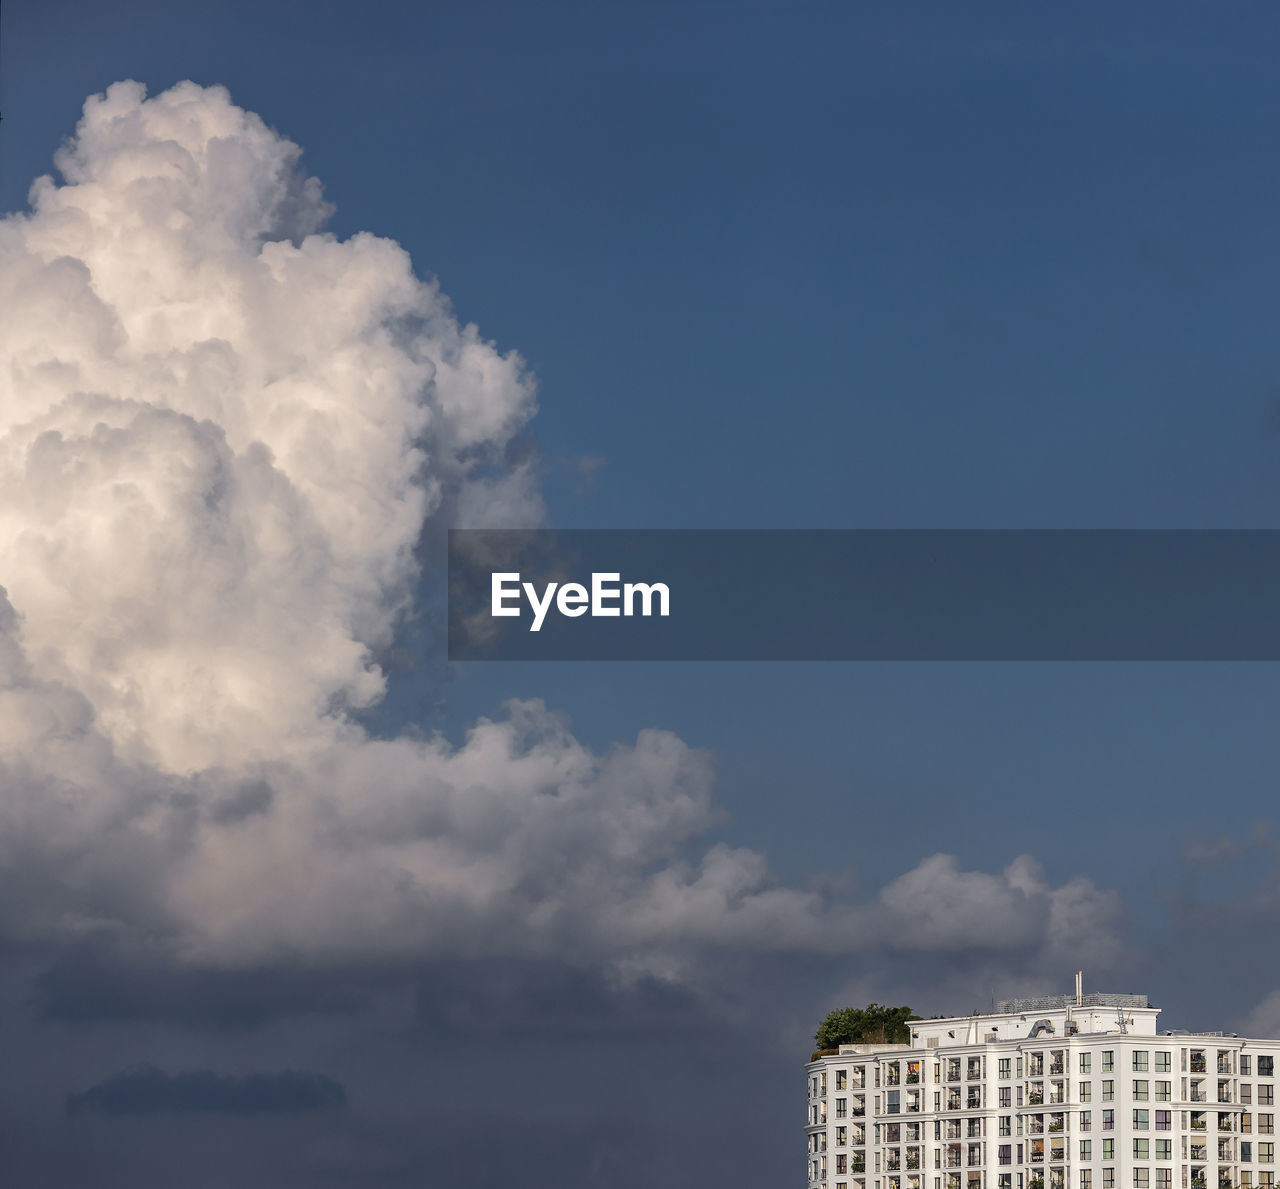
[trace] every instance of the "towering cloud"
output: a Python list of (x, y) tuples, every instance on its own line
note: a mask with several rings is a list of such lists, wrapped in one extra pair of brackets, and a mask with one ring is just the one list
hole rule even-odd
[(250, 963), (283, 954), (318, 960), (428, 953), (553, 955), (673, 972), (697, 946), (795, 947), (834, 952), (859, 944), (940, 948), (971, 935), (965, 913), (1014, 921), (1011, 946), (1058, 955), (1073, 920), (1110, 928), (1115, 905), (1084, 880), (1055, 891), (1026, 863), (996, 877), (963, 875), (950, 860), (934, 860), (866, 906), (839, 908), (815, 893), (777, 887), (760, 854), (716, 846), (691, 867), (673, 858), (711, 823), (711, 763), (670, 734), (654, 731), (603, 755), (591, 753), (537, 702), (476, 725), (464, 745), (368, 737), (351, 715), (385, 692), (378, 662), (420, 577), (415, 546), (444, 524), (536, 524), (542, 514), (531, 472), (502, 462), (534, 411), (534, 387), (521, 362), (458, 323), (437, 286), (418, 279), (398, 245), (364, 233), (343, 242), (321, 231), (328, 213), (319, 184), (299, 171), (299, 149), (215, 89), (184, 83), (151, 100), (132, 82), (89, 100), (75, 137), (56, 158), (63, 180), (39, 179), (26, 212), (0, 226), (0, 498), (0, 876), (0, 919), (11, 934), (161, 938), (171, 954), (203, 962)]
[(17, 313), (0, 327), (0, 431), (0, 574), (23, 618), (24, 645), (45, 671), (84, 694), (118, 753), (179, 773), (294, 754), (334, 731), (341, 707), (369, 705), (384, 689), (371, 652), (387, 643), (415, 576), (414, 547), (429, 517), (477, 503), (506, 520), (538, 517), (536, 498), (522, 475), (509, 476), (497, 500), (476, 469), (532, 416), (534, 391), (517, 355), (502, 355), (471, 327), (460, 327), (438, 289), (415, 278), (406, 254), (391, 241), (361, 234), (346, 242), (315, 233), (328, 215), (318, 183), (297, 171), (298, 148), (231, 103), (225, 91), (184, 84), (148, 102), (139, 85), (125, 82), (88, 103), (75, 140), (57, 156), (66, 185), (43, 178), (32, 189), (32, 216), (4, 222), (4, 307)]

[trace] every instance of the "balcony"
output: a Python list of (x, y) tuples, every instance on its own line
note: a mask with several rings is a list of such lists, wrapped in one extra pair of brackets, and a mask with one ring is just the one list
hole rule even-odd
[(1197, 1057), (1193, 1055), (1190, 1060), (1190, 1072), (1195, 1073), (1206, 1073), (1206, 1064), (1203, 1056)]

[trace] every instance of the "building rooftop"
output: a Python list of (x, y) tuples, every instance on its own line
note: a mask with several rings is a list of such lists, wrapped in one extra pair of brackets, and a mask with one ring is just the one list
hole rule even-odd
[(1152, 1006), (1145, 994), (1096, 992), (1081, 995), (1079, 999), (1073, 994), (1008, 999), (996, 1003), (996, 1014), (1012, 1014), (1046, 1010), (1057, 1010), (1072, 1007), (1111, 1007), (1133, 1009), (1148, 1009)]

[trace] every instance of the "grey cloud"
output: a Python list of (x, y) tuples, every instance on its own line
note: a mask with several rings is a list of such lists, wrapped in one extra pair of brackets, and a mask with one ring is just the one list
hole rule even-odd
[(162, 952), (140, 954), (116, 950), (107, 945), (83, 945), (65, 951), (50, 960), (34, 978), (29, 1000), (41, 1019), (69, 1024), (139, 1021), (158, 1021), (198, 1030), (235, 1031), (260, 1028), (279, 1019), (306, 1016), (352, 1016), (366, 1007), (373, 992), (386, 982), (386, 973), (283, 965), (250, 969), (180, 964)]
[(111, 1075), (85, 1091), (67, 1096), (66, 1110), (69, 1115), (98, 1114), (109, 1116), (134, 1116), (204, 1113), (239, 1116), (282, 1115), (343, 1108), (348, 1100), (343, 1085), (320, 1073), (289, 1071), (267, 1074), (225, 1075), (203, 1070), (170, 1075), (146, 1065)]

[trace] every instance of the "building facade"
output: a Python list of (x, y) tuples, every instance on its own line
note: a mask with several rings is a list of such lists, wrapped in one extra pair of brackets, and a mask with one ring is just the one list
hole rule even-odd
[(910, 1022), (910, 1044), (852, 1044), (808, 1064), (808, 1182), (811, 1189), (1265, 1189), (1276, 1185), (1275, 1098), (1280, 1042), (1215, 1033), (1162, 1032), (1145, 995), (1077, 995), (1007, 1001), (992, 1014)]

